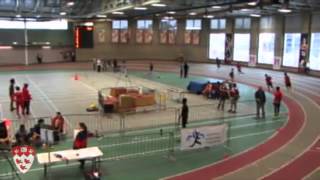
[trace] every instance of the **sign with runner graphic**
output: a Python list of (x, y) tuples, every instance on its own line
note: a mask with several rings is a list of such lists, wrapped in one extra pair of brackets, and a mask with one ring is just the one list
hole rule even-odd
[(35, 149), (31, 146), (17, 146), (12, 149), (12, 153), (14, 162), (21, 173), (25, 173), (29, 171), (32, 166), (33, 162), (34, 162), (35, 154), (36, 154)]
[(205, 147), (210, 147), (222, 144), (227, 140), (227, 135), (228, 127), (226, 124), (212, 126), (208, 126), (193, 128), (181, 129), (181, 150), (186, 150), (197, 149)]

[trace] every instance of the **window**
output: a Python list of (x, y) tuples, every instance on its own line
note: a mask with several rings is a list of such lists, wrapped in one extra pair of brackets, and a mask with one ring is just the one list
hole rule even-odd
[(238, 29), (250, 29), (251, 27), (251, 19), (249, 18), (236, 18), (235, 23), (235, 28)]
[(163, 30), (177, 30), (177, 20), (171, 19), (162, 19), (160, 23), (160, 29)]
[(128, 21), (126, 20), (113, 20), (112, 23), (112, 29), (128, 29)]
[(152, 20), (138, 20), (137, 23), (137, 29), (152, 29)]
[(217, 59), (215, 58), (224, 59), (225, 57), (225, 44), (226, 34), (224, 33), (212, 33), (210, 34), (209, 51), (209, 59)]
[(309, 64), (310, 69), (315, 70), (320, 70), (320, 33), (312, 33), (311, 38), (310, 56), (309, 59), (310, 63)]
[(260, 33), (259, 37), (259, 41), (258, 58), (258, 63), (269, 64), (273, 64), (274, 60), (275, 39), (275, 34), (273, 33)]
[[(67, 20), (55, 20), (51, 21), (45, 21), (41, 22), (37, 21), (27, 21), (26, 24), (26, 28), (29, 29), (40, 29), (59, 30), (67, 30), (68, 28), (68, 24)], [(24, 22), (22, 21), (16, 21), (0, 20), (0, 29), (24, 29)]]
[(243, 34), (236, 33), (234, 36), (234, 53), (233, 57), (236, 61), (247, 62), (249, 61), (250, 51), (250, 35), (249, 33)]
[(285, 36), (284, 44), (283, 61), (283, 65), (285, 66), (294, 67), (298, 67), (299, 65), (299, 58), (300, 48), (301, 34), (299, 33), (286, 33)]
[(186, 30), (201, 30), (202, 26), (201, 28), (201, 20), (199, 19), (190, 19), (186, 20)]
[(263, 29), (271, 29), (273, 26), (273, 21), (272, 17), (264, 17), (260, 19), (260, 28)]
[(226, 27), (226, 20), (224, 19), (212, 19), (211, 22), (211, 29), (225, 29)]

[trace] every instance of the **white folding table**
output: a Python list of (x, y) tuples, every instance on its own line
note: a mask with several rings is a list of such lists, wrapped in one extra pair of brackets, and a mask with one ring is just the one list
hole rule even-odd
[(37, 155), (38, 163), (44, 165), (44, 174), (46, 177), (47, 173), (47, 166), (53, 163), (73, 161), (80, 160), (92, 160), (92, 170), (96, 170), (100, 168), (100, 158), (103, 156), (103, 152), (97, 147), (87, 147), (89, 148), (85, 148), (74, 150), (74, 149), (59, 151), (42, 153), (38, 153)]

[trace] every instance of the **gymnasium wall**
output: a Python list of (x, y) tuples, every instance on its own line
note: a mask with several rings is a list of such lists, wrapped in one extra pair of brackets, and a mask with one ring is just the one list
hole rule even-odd
[[(209, 36), (210, 32), (224, 32), (229, 33), (246, 32), (250, 32), (251, 34), (250, 54), (258, 55), (258, 38), (260, 32), (272, 32), (276, 33), (275, 50), (275, 56), (279, 56), (282, 57), (283, 51), (284, 32), (294, 32), (309, 33), (312, 31), (319, 30), (320, 26), (317, 21), (320, 17), (320, 14), (313, 14), (307, 13), (305, 14), (292, 14), (286, 16), (278, 15), (271, 17), (273, 21), (272, 27), (265, 29), (260, 29), (260, 18), (251, 18), (251, 29), (243, 30), (234, 28), (235, 19), (231, 18), (227, 19), (227, 25), (225, 30), (210, 30), (210, 20), (206, 19), (202, 19), (202, 28), (200, 36), (200, 45), (184, 45), (184, 39), (185, 19), (178, 19), (178, 26), (177, 41), (175, 45), (164, 45), (159, 43), (159, 19), (153, 19), (154, 32), (152, 44), (139, 44), (135, 42), (136, 26), (136, 20), (129, 20), (130, 38), (129, 43), (125, 44), (116, 44), (111, 42), (112, 22), (99, 22), (95, 23), (94, 36), (95, 43), (93, 49), (77, 49), (77, 60), (90, 60), (93, 58), (102, 58), (133, 59), (131, 60), (140, 59), (171, 60), (176, 58), (182, 53), (186, 59), (199, 62), (211, 62), (213, 61), (208, 59)], [(98, 42), (98, 34), (103, 30), (105, 34), (105, 42)], [(271, 65), (261, 64), (257, 66), (271, 68)]]
[[(29, 41), (28, 54), (29, 64), (37, 63), (36, 57), (39, 52), (43, 57), (43, 62), (46, 63), (64, 61), (63, 54), (65, 52), (73, 50), (73, 28), (72, 26), (67, 30), (28, 30), (28, 43)], [(0, 49), (0, 65), (26, 64), (25, 59), (25, 54), (24, 41), (25, 43), (24, 34), (24, 30), (18, 29), (0, 29), (0, 46), (12, 46), (12, 49)], [(51, 49), (42, 49), (43, 44), (47, 46), (46, 42), (50, 42)], [(13, 44), (14, 41), (17, 44)]]

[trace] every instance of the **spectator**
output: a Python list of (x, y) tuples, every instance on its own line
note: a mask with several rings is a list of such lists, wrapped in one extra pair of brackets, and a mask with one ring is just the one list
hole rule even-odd
[(23, 88), (22, 90), (22, 94), (24, 102), (23, 107), (23, 114), (25, 114), (29, 115), (30, 113), (30, 102), (32, 98), (30, 93), (28, 89), (28, 85), (29, 84), (25, 83)]
[(270, 91), (270, 87), (272, 91), (273, 88), (272, 77), (267, 74), (265, 74), (265, 79), (268, 90), (269, 91)]
[(276, 87), (276, 90), (273, 95), (274, 95), (273, 106), (274, 104), (274, 115), (275, 117), (279, 116), (281, 102), (282, 100), (282, 95), (283, 97), (281, 90), (280, 92), (280, 87)]
[(217, 109), (220, 110), (220, 107), (223, 112), (224, 110), (225, 100), (226, 100), (228, 96), (228, 92), (227, 88), (225, 84), (222, 84), (219, 89), (220, 93), (219, 101)]
[(209, 80), (206, 85), (205, 86), (205, 87), (202, 92), (202, 93), (205, 97), (210, 98), (208, 97), (212, 95), (211, 94), (213, 87), (213, 85)]
[(231, 82), (234, 82), (234, 68), (232, 68), (229, 74), (229, 75)]
[(284, 72), (284, 77), (285, 85), (287, 89), (287, 90), (291, 90), (291, 82), (290, 78), (286, 72)]
[(57, 112), (55, 117), (53, 117), (51, 122), (53, 123), (51, 124), (53, 128), (59, 132), (63, 133), (61, 132), (63, 132), (64, 123), (64, 119), (61, 113), (59, 112)]
[(31, 138), (32, 145), (33, 144), (36, 146), (41, 146), (41, 133), (40, 135), (41, 131), (42, 126), (43, 128), (44, 123), (44, 119), (39, 119), (37, 123), (34, 127), (30, 129), (30, 133), (29, 137)]
[(10, 80), (9, 91), (10, 105), (10, 111), (13, 111), (15, 109), (13, 105), (14, 103), (14, 99), (15, 87), (14, 89), (15, 83), (15, 79), (13, 78), (11, 79)]
[(189, 67), (188, 63), (186, 61), (184, 64), (184, 70), (183, 68), (184, 74), (184, 78), (187, 78), (188, 77)]
[(259, 119), (260, 117), (260, 109), (262, 112), (262, 118), (265, 119), (265, 106), (266, 98), (265, 93), (262, 88), (263, 87), (259, 87), (257, 91), (255, 92), (256, 108), (256, 118)]
[(20, 125), (19, 129), (16, 133), (15, 136), (17, 145), (22, 145), (27, 144), (29, 143), (29, 139), (28, 136), (29, 138), (27, 131), (25, 127), (25, 125), (21, 124), (23, 125)]
[(23, 108), (24, 108), (23, 104), (24, 106), (24, 101), (22, 92), (20, 91), (20, 87), (17, 86), (15, 89), (14, 98), (15, 103), (16, 101), (16, 113), (19, 119), (20, 117), (20, 109), (21, 111), (24, 116)]
[(41, 54), (39, 53), (38, 53), (36, 58), (37, 58), (38, 65), (39, 64), (41, 64), (43, 60), (43, 58)]
[(6, 148), (10, 148), (10, 138), (7, 127), (6, 128), (5, 122), (1, 121), (3, 122), (0, 122), (0, 145), (5, 147)]
[[(83, 123), (79, 123), (79, 130), (78, 134), (77, 134), (73, 144), (73, 149), (77, 149), (86, 148), (87, 146), (88, 133), (87, 126)], [(80, 168), (83, 169), (85, 164), (85, 160), (79, 160), (80, 164)]]
[(236, 113), (237, 107), (237, 103), (240, 96), (240, 94), (236, 84), (233, 84), (231, 89), (230, 92), (230, 108), (228, 112), (235, 113)]
[(116, 59), (114, 59), (113, 62), (113, 71), (116, 72), (117, 72), (119, 68), (118, 67), (118, 63)]
[(187, 103), (187, 99), (185, 98), (183, 98), (182, 103), (181, 117), (182, 121), (182, 128), (186, 128), (186, 124), (188, 123), (188, 119), (189, 109)]

